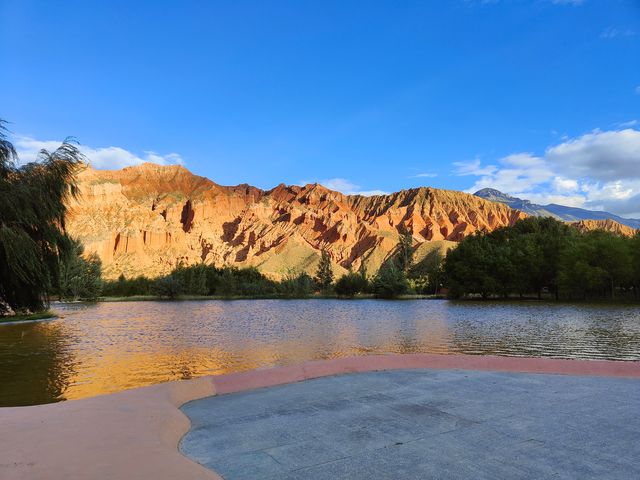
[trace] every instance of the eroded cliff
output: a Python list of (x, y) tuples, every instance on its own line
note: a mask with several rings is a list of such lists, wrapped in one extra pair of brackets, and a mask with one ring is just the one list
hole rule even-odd
[(167, 273), (180, 262), (187, 264), (202, 262), (216, 265), (255, 266), (267, 274), (281, 276), (289, 269), (313, 271), (323, 249), (328, 251), (338, 271), (349, 268), (358, 269), (363, 262), (368, 272), (373, 272), (396, 250), (400, 232), (408, 228), (420, 253), (428, 251), (429, 243), (436, 240), (455, 242), (478, 230), (489, 230), (514, 223), (525, 215), (502, 204), (490, 202), (469, 194), (423, 187), (386, 195), (370, 196), (345, 195), (316, 184), (301, 186), (280, 185), (267, 191), (246, 185), (227, 187), (195, 175), (180, 166), (163, 166), (147, 163), (115, 171), (97, 170), (87, 167), (77, 176), (81, 195), (70, 206), (67, 222), (69, 232), (84, 243), (87, 252), (95, 252), (103, 259), (105, 277), (114, 278), (123, 273), (128, 277), (141, 274), (155, 276)]

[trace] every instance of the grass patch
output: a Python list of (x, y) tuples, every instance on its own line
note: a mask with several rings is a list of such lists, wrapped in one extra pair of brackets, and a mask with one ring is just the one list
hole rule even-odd
[(12, 316), (4, 317), (0, 317), (0, 324), (3, 323), (25, 321), (29, 321), (47, 319), (54, 318), (58, 316), (50, 310), (45, 310), (45, 311), (27, 314), (17, 314)]

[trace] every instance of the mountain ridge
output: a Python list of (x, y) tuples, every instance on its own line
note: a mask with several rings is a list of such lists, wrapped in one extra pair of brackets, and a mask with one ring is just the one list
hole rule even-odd
[(479, 197), (491, 201), (504, 204), (533, 216), (547, 216), (568, 222), (578, 222), (584, 220), (600, 220), (602, 221), (611, 220), (634, 229), (640, 229), (640, 219), (627, 218), (616, 215), (609, 212), (589, 210), (575, 207), (570, 207), (553, 203), (545, 205), (541, 205), (533, 203), (528, 200), (515, 197), (492, 188), (485, 188), (473, 193)]
[[(417, 262), (436, 249), (444, 253), (462, 239), (480, 230), (489, 231), (513, 224), (528, 214), (539, 215), (536, 205), (491, 189), (484, 193), (493, 200), (463, 192), (425, 187), (412, 188), (384, 195), (346, 195), (319, 184), (291, 185), (280, 184), (267, 191), (247, 184), (223, 186), (207, 178), (193, 174), (183, 166), (146, 163), (118, 170), (97, 170), (85, 165), (77, 177), (80, 196), (69, 203), (66, 223), (68, 232), (83, 243), (86, 253), (95, 253), (102, 259), (105, 278), (165, 275), (179, 264), (205, 263), (220, 266), (255, 267), (274, 278), (282, 278), (293, 271), (313, 273), (323, 251), (328, 251), (336, 275), (363, 267), (372, 275), (389, 258), (395, 254), (402, 232), (411, 231)], [(618, 234), (631, 235), (634, 230), (603, 219), (588, 220), (574, 225), (583, 231), (603, 228)]]
[(376, 196), (346, 195), (318, 184), (296, 185), (279, 185), (267, 191), (248, 185), (222, 186), (207, 178), (195, 175), (182, 166), (163, 166), (147, 163), (118, 170), (96, 170), (88, 166), (78, 175), (79, 197), (70, 203), (66, 222), (69, 233), (80, 240), (88, 253), (97, 253), (103, 261), (105, 277), (148, 275), (152, 277), (167, 273), (179, 263), (190, 264), (201, 262), (242, 267), (253, 266), (275, 277), (286, 275), (291, 270), (313, 272), (323, 250), (328, 251), (337, 274), (363, 265), (371, 275), (396, 251), (401, 231), (410, 230), (417, 251), (426, 254), (431, 248), (446, 249), (465, 237), (479, 230), (489, 231), (514, 223), (525, 216), (522, 212), (461, 192), (422, 187)]

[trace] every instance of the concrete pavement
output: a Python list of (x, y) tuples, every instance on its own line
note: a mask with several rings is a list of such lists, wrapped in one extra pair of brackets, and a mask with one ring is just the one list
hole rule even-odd
[(640, 479), (640, 383), (637, 379), (456, 370), (423, 370), (419, 369), (350, 374), (314, 379), (296, 383), (206, 398), (188, 403), (181, 408), (192, 422), (192, 427), (180, 444), (181, 451), (190, 458), (228, 479), (459, 479)]

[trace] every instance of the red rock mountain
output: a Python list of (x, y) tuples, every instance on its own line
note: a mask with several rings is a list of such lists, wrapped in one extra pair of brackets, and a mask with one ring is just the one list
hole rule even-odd
[(168, 272), (180, 262), (187, 264), (202, 262), (216, 265), (255, 266), (267, 274), (280, 277), (290, 269), (313, 272), (323, 249), (328, 251), (338, 271), (348, 268), (358, 269), (362, 263), (371, 274), (396, 250), (402, 228), (411, 231), (418, 254), (425, 254), (433, 248), (445, 249), (449, 245), (480, 229), (490, 230), (514, 223), (525, 215), (517, 210), (464, 193), (423, 187), (390, 194), (373, 196), (345, 195), (316, 184), (301, 186), (280, 185), (267, 191), (247, 185), (221, 186), (180, 166), (163, 166), (147, 163), (115, 171), (97, 170), (87, 167), (78, 176), (80, 197), (70, 205), (67, 223), (69, 233), (83, 242), (87, 252), (96, 252), (102, 259), (106, 278), (114, 278), (123, 273), (128, 277), (141, 274), (156, 276)]

